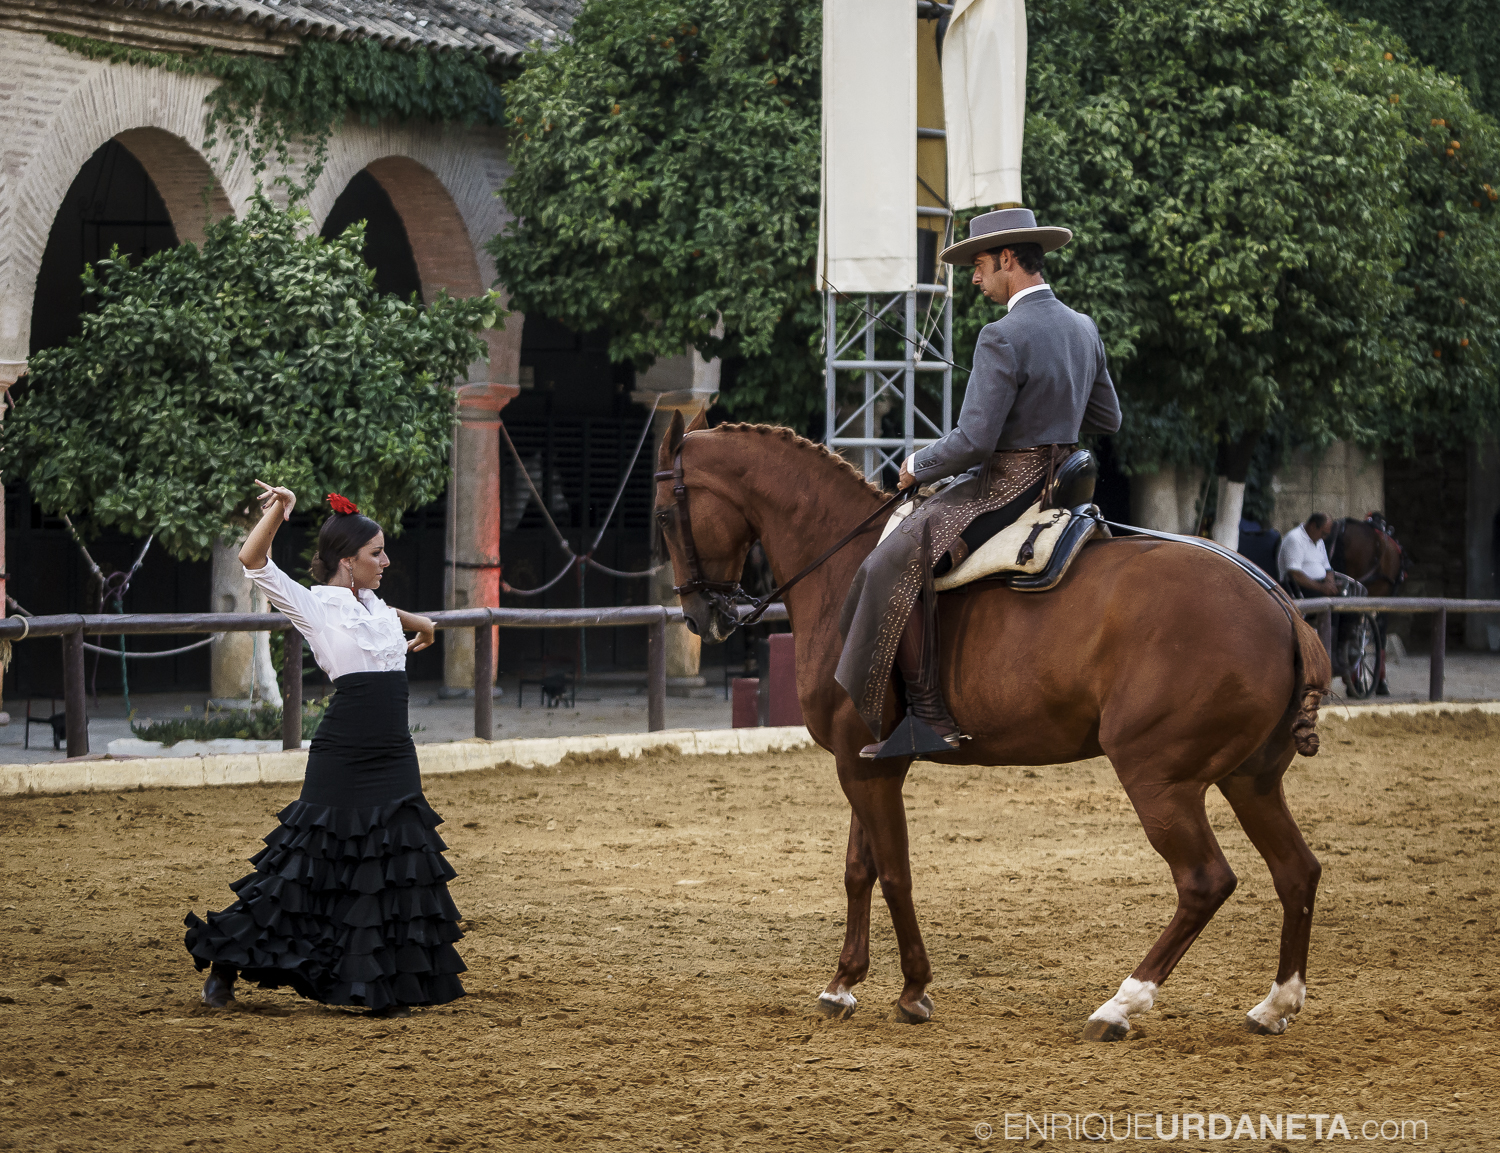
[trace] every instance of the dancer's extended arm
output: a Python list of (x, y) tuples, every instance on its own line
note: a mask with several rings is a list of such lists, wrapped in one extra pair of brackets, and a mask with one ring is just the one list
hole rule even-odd
[(256, 479), (255, 483), (265, 490), (259, 497), (263, 513), (261, 520), (250, 532), (239, 553), (239, 559), (245, 568), (255, 570), (263, 568), (268, 560), (271, 543), (277, 530), (283, 522), (289, 518), (296, 504), (295, 494), (289, 489), (270, 486)]

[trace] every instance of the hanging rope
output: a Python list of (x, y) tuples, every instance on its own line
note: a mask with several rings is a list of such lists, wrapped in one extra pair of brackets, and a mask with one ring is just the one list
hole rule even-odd
[[(85, 642), (83, 646), (87, 651), (108, 655), (118, 655), (123, 658), (136, 659), (160, 658), (180, 655), (207, 646), (224, 637), (224, 633), (214, 633), (205, 639), (179, 648), (161, 651), (133, 652), (111, 649)], [(123, 645), (123, 635), (121, 639)]]
[(565, 535), (552, 517), (503, 421), (499, 424), (501, 435), (545, 522), (568, 559), (563, 569), (543, 585), (533, 589), (516, 589), (501, 577), (501, 591), (518, 596), (536, 596), (552, 588), (577, 566), (586, 565), (609, 575), (623, 579), (649, 577), (666, 567), (666, 562), (642, 571), (630, 572), (614, 569), (595, 560), (594, 556), (615, 513), (637, 463), (645, 441), (650, 431), (660, 399), (658, 395), (644, 424), (629, 465), (623, 472), (607, 514), (586, 553), (582, 557), (573, 551)]
[(669, 566), (670, 561), (665, 561), (647, 570), (628, 572), (610, 568), (595, 560), (591, 557), (580, 558), (591, 567), (599, 571), (612, 576), (625, 579), (647, 577), (654, 575)]

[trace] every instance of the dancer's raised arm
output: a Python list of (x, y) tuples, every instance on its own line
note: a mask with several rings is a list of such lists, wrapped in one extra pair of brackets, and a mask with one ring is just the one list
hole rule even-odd
[(283, 487), (273, 487), (259, 480), (255, 480), (265, 491), (258, 495), (264, 515), (248, 536), (239, 553), (239, 559), (245, 568), (255, 570), (263, 568), (268, 560), (271, 543), (277, 530), (283, 522), (289, 518), (295, 506), (297, 496), (290, 490)]

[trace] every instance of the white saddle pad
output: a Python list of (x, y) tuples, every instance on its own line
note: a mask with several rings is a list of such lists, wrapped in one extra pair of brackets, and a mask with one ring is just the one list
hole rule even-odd
[[(980, 579), (1003, 574), (1035, 574), (1042, 571), (1052, 558), (1053, 551), (1071, 518), (1070, 512), (1062, 508), (1043, 510), (1039, 500), (1016, 521), (985, 542), (965, 559), (963, 563), (934, 581), (934, 589), (939, 592), (951, 590)], [(1019, 558), (1020, 551), (1028, 539), (1032, 540), (1033, 556), (1023, 563)], [(1033, 528), (1041, 529), (1032, 539)]]
[[(1015, 522), (987, 541), (959, 566), (934, 580), (934, 589), (939, 592), (952, 590), (979, 579), (1004, 574), (1037, 574), (1045, 568), (1072, 515), (1065, 508), (1042, 510), (1039, 500)], [(918, 506), (919, 501), (908, 501), (893, 511), (882, 531), (881, 542)], [(1033, 553), (1031, 560), (1023, 563), (1018, 559), (1020, 551), (1037, 525), (1043, 526), (1032, 543)]]

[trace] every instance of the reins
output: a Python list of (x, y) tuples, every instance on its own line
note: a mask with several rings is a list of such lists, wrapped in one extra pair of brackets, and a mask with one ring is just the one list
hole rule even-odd
[[(673, 470), (653, 473), (655, 481), (672, 480), (675, 505), (689, 580), (672, 588), (679, 597), (704, 592), (720, 614), (737, 625), (751, 625), (757, 622), (767, 609), (785, 593), (872, 526), (875, 522), (898, 504), (915, 494), (914, 485), (894, 495), (805, 567), (762, 598), (753, 598), (745, 592), (738, 581), (709, 581), (702, 575), (692, 529), (680, 446), (675, 454)], [(744, 618), (739, 617), (735, 600), (750, 601), (751, 611)]]

